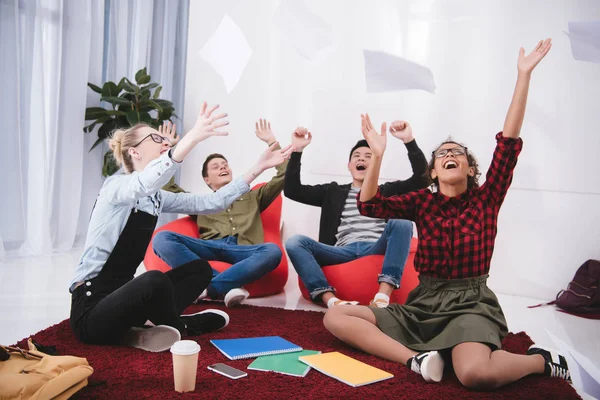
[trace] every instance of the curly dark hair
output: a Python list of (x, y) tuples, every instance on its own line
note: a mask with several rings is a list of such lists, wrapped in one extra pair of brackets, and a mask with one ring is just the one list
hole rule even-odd
[(475, 157), (468, 149), (466, 146), (453, 140), (450, 136), (445, 141), (438, 145), (431, 155), (431, 158), (428, 164), (427, 172), (427, 176), (431, 184), (432, 184), (437, 188), (439, 188), (439, 183), (437, 178), (431, 178), (431, 172), (434, 168), (435, 160), (435, 152), (442, 146), (449, 143), (453, 143), (465, 148), (467, 156), (468, 163), (470, 167), (474, 168), (474, 175), (467, 178), (467, 189), (475, 188), (479, 187), (479, 177), (481, 176), (481, 172), (479, 171), (477, 159)]

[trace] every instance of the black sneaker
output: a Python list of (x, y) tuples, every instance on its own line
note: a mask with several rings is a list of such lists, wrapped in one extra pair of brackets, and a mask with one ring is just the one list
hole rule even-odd
[(534, 344), (528, 349), (527, 354), (530, 355), (540, 354), (545, 360), (545, 368), (544, 375), (548, 376), (561, 378), (571, 382), (571, 377), (566, 359), (556, 351), (538, 346)]
[(208, 309), (198, 313), (186, 315), (182, 315), (181, 318), (186, 326), (188, 335), (199, 335), (204, 333), (215, 332), (227, 326), (229, 322), (229, 315), (223, 311), (215, 309)]
[(410, 367), (412, 371), (418, 373), (424, 378), (426, 382), (440, 382), (443, 376), (444, 366), (444, 361), (441, 355), (438, 351), (430, 351), (428, 352), (423, 352), (416, 355), (411, 358)]

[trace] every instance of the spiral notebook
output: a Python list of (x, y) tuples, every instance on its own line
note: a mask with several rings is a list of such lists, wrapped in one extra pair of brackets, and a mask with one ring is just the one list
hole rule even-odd
[(297, 352), (257, 357), (248, 367), (249, 370), (255, 370), (273, 372), (300, 377), (305, 377), (312, 367), (304, 363), (300, 362), (298, 358), (301, 356), (320, 354), (320, 351), (308, 350), (303, 350), (299, 352)]
[(257, 357), (267, 355), (278, 354), (303, 351), (302, 347), (288, 341), (278, 336), (268, 336), (266, 337), (240, 338), (230, 339), (210, 340), (210, 343), (213, 345), (227, 357), (232, 360)]

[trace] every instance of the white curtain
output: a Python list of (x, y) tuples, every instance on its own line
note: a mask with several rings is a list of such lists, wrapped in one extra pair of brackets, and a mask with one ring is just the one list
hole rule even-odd
[(2, 186), (8, 191), (2, 198), (2, 236), (8, 242), (22, 243), (18, 252), (22, 255), (34, 255), (70, 249), (76, 233), (82, 185), (83, 137), (81, 126), (85, 108), (85, 91), (93, 28), (102, 15), (96, 15), (92, 0), (41, 0), (31, 1), (3, 0), (1, 4), (0, 51), (3, 55), (0, 70), (6, 84), (2, 102), (3, 122), (7, 128), (5, 140), (9, 148), (4, 153), (11, 155), (2, 161), (6, 184)]
[(161, 97), (174, 101), (177, 112), (181, 117), (185, 71), (188, 1), (40, 0), (0, 0), (0, 74), (3, 78), (3, 94), (0, 98), (0, 109), (3, 124), (2, 186), (5, 192), (0, 198), (0, 250), (6, 248), (9, 256), (16, 253), (23, 256), (40, 255), (69, 250), (78, 238), (84, 237), (94, 200), (102, 183), (101, 172), (103, 148), (88, 152), (94, 140), (95, 132), (83, 135), (85, 107), (98, 105), (99, 97), (86, 87), (87, 82), (101, 84), (103, 80), (118, 80), (123, 76), (133, 77), (134, 72), (146, 66), (153, 79), (164, 86)]

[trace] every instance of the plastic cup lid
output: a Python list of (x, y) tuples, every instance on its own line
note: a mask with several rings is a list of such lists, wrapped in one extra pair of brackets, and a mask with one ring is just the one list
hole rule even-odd
[(181, 340), (174, 343), (170, 349), (171, 353), (178, 355), (191, 355), (199, 352), (201, 348), (199, 344), (192, 340)]

